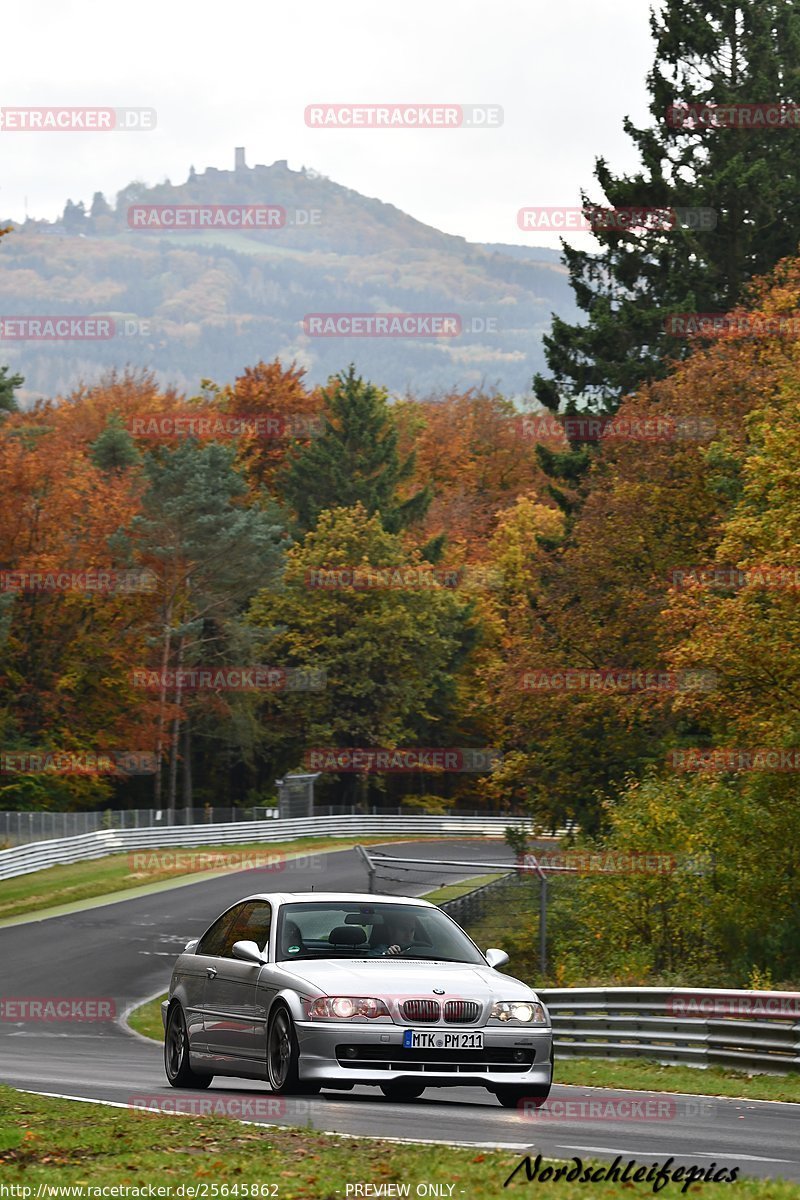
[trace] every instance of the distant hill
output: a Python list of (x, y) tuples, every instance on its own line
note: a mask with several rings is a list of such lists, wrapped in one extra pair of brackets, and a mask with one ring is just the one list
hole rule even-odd
[[(482, 385), (513, 395), (529, 393), (532, 374), (544, 365), (540, 339), (549, 327), (552, 311), (571, 321), (577, 314), (558, 252), (539, 247), (473, 244), (425, 225), (394, 206), (359, 194), (305, 168), (295, 172), (282, 160), (271, 165), (191, 173), (185, 184), (148, 186), (134, 182), (120, 192), (113, 208), (97, 195), (89, 213), (70, 202), (60, 222), (26, 221), (4, 240), (0, 256), (0, 315), (110, 314), (128, 334), (107, 340), (40, 341), (0, 340), (0, 360), (26, 376), (22, 400), (66, 391), (111, 367), (146, 366), (163, 382), (194, 393), (203, 377), (225, 384), (258, 359), (295, 361), (307, 369), (310, 382), (321, 382), (348, 363), (397, 394), (417, 394)], [(452, 337), (315, 337), (304, 328), (304, 316), (314, 313), (384, 313), (389, 312), (458, 314), (463, 331)], [(153, 215), (154, 206), (272, 206), (285, 210), (285, 223), (276, 228), (133, 229), (130, 222)]]
[(559, 264), (562, 258), (562, 250), (539, 246), (531, 246), (509, 243), (480, 243), (481, 248), (490, 253), (497, 253), (509, 257), (531, 261)]

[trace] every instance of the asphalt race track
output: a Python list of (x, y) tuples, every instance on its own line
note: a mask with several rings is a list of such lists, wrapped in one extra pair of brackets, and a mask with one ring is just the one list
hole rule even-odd
[[(655, 1120), (540, 1119), (502, 1108), (487, 1091), (467, 1088), (430, 1089), (414, 1104), (389, 1103), (377, 1089), (362, 1087), (294, 1101), (271, 1097), (267, 1086), (249, 1081), (216, 1081), (206, 1093), (177, 1092), (166, 1084), (160, 1047), (133, 1034), (118, 1020), (65, 1022), (0, 1020), (0, 1080), (18, 1088), (129, 1105), (135, 1101), (169, 1105), (188, 1097), (229, 1102), (229, 1109), (245, 1118), (281, 1124), (308, 1124), (331, 1132), (500, 1147), (564, 1158), (636, 1158), (639, 1165), (675, 1158), (675, 1165), (738, 1166), (742, 1175), (770, 1176), (800, 1181), (800, 1106), (768, 1102), (650, 1094), (667, 1115)], [(367, 890), (366, 867), (353, 849), (287, 862), (281, 872), (250, 870), (73, 913), (0, 928), (0, 990), (4, 998), (100, 998), (113, 1000), (116, 1014), (167, 988), (174, 959), (188, 939), (199, 936), (224, 907), (245, 895), (273, 890)], [(511, 852), (501, 841), (447, 839), (382, 847), (379, 852), (414, 858), (511, 861)], [(550, 1100), (640, 1100), (648, 1094), (555, 1086)], [(433, 875), (422, 885), (420, 873), (400, 881), (401, 872), (380, 890), (417, 895), (442, 881)]]

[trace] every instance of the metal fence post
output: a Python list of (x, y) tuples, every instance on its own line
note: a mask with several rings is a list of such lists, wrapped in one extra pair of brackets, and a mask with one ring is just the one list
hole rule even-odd
[(542, 873), (540, 880), (540, 921), (539, 938), (540, 944), (539, 948), (540, 952), (540, 970), (543, 981), (545, 979), (547, 963), (546, 956), (547, 918), (547, 878), (545, 873)]
[(374, 882), (376, 869), (369, 854), (363, 846), (357, 845), (355, 848), (358, 852), (367, 866), (368, 876), (368, 893), (374, 894)]

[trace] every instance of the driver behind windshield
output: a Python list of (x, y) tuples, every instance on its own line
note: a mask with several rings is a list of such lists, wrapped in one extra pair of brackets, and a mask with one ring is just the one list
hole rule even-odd
[(373, 956), (396, 955), (411, 949), (414, 944), (416, 935), (416, 921), (412, 914), (401, 912), (394, 914), (387, 914), (384, 927), (387, 935), (387, 940), (372, 947), (369, 955)]

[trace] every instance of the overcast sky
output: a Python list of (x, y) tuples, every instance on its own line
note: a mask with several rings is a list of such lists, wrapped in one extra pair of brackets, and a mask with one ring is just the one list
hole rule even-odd
[[(347, 187), (391, 203), (428, 224), (471, 240), (557, 245), (559, 239), (520, 231), (516, 217), (520, 207), (576, 205), (581, 186), (591, 189), (594, 157), (602, 154), (616, 171), (633, 167), (637, 160), (621, 126), (626, 113), (638, 122), (646, 119), (645, 77), (653, 59), (646, 0), (432, 0), (339, 0), (292, 0), (284, 5), (257, 0), (140, 0), (126, 4), (94, 0), (35, 0), (7, 7), (2, 17), (2, 106), (139, 106), (157, 109), (157, 130), (148, 133), (0, 132), (0, 216), (15, 217), (57, 217), (67, 198), (88, 203), (96, 189), (111, 197), (130, 180), (183, 182), (190, 167), (232, 167), (234, 146), (245, 146), (249, 165), (287, 158), (291, 168), (312, 167)], [(473, 130), (311, 129), (303, 122), (306, 105), (321, 102), (493, 104), (502, 106), (505, 120), (500, 128)]]

